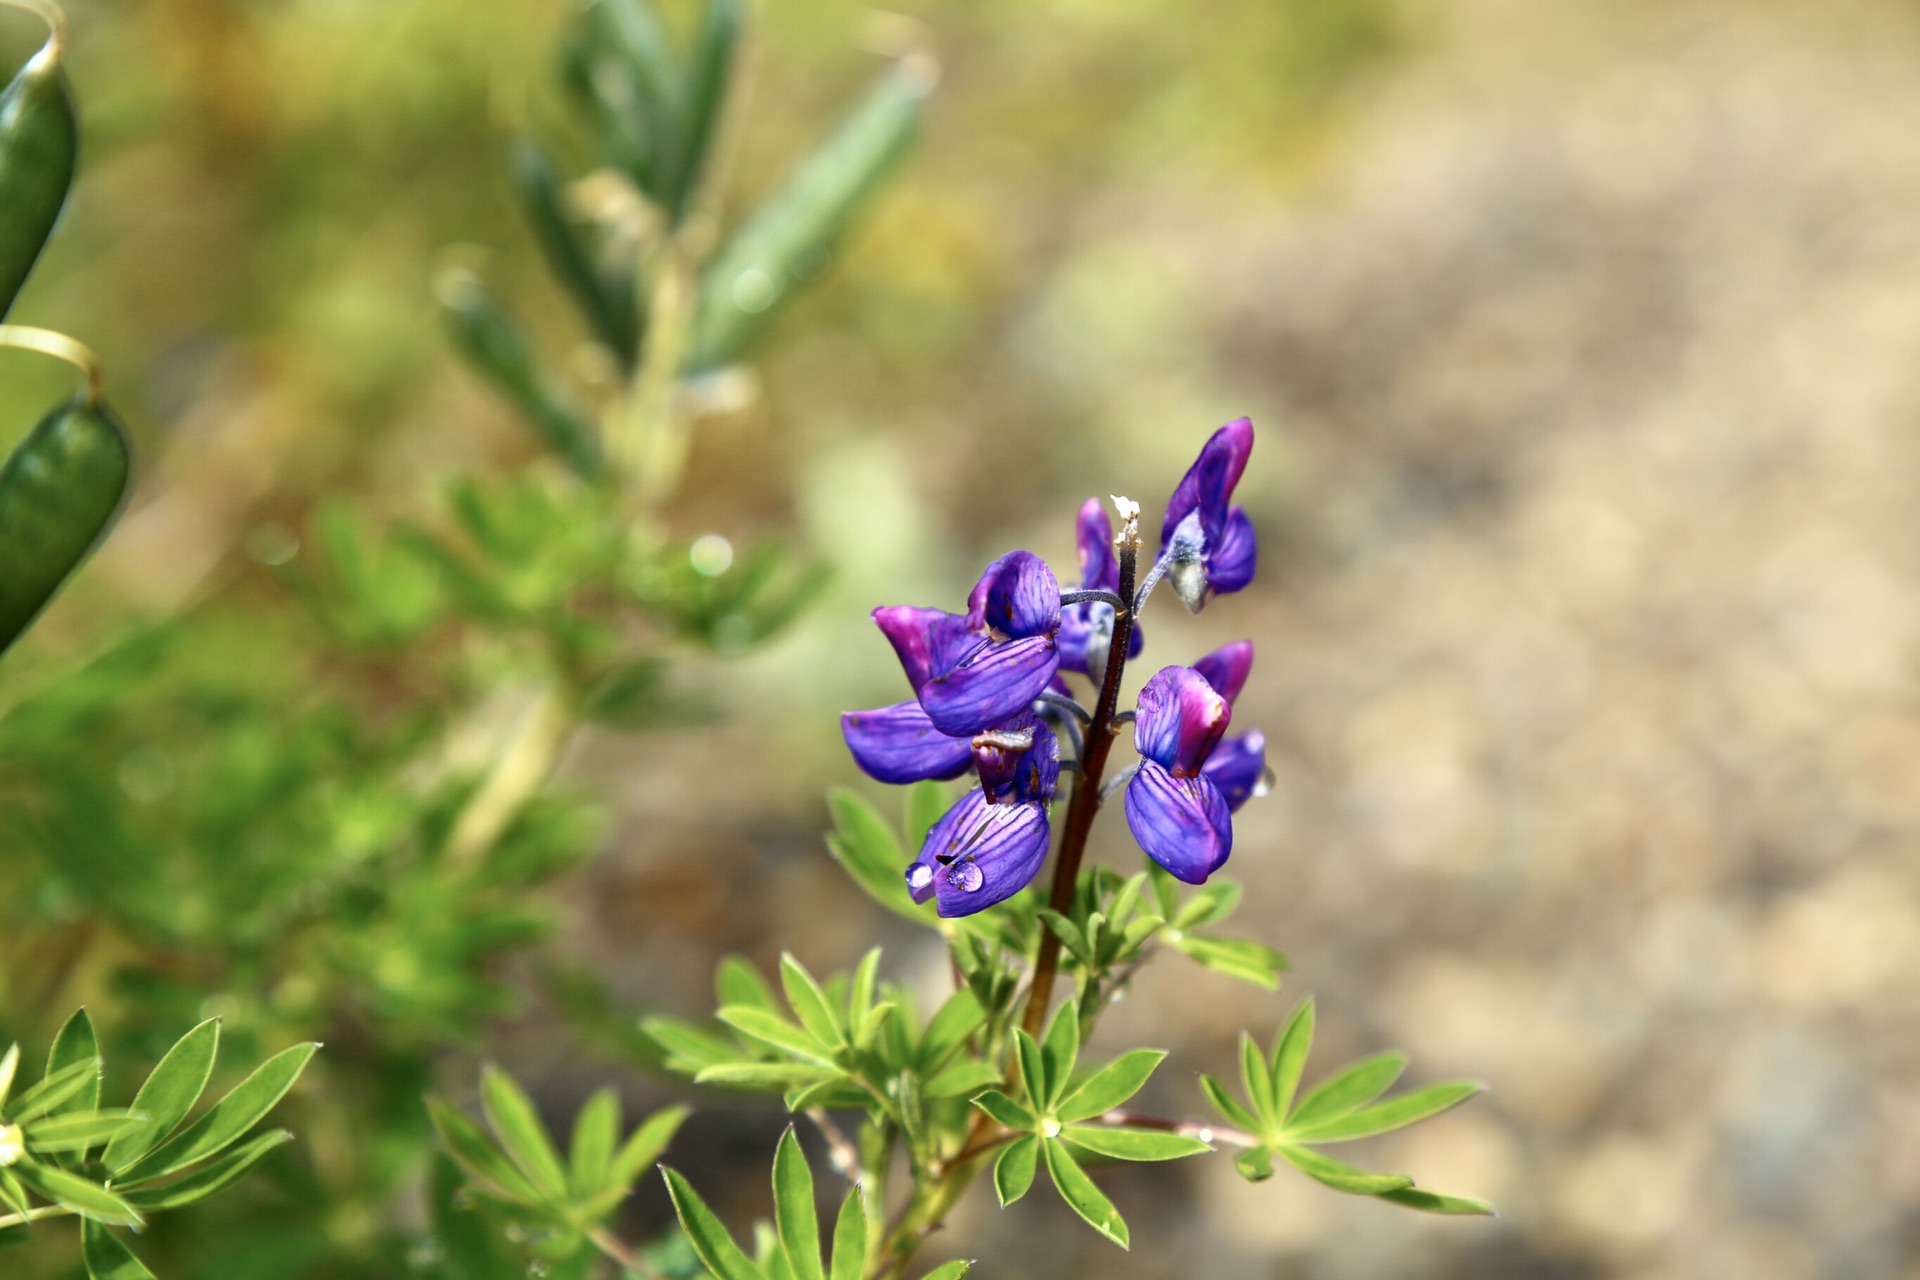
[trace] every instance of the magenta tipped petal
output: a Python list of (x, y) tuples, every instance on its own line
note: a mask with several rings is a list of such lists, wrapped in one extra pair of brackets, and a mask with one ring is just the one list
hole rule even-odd
[(1230, 703), (1237, 699), (1250, 672), (1254, 648), (1252, 640), (1241, 640), (1226, 645), (1193, 662), (1192, 667), (1223, 697)]
[(1179, 778), (1152, 761), (1146, 761), (1126, 788), (1125, 805), (1129, 826), (1142, 849), (1168, 872), (1186, 883), (1201, 884), (1228, 859), (1233, 842), (1229, 806), (1215, 785), (1204, 776)]
[(1184, 776), (1198, 772), (1231, 721), (1229, 702), (1193, 668), (1168, 666), (1151, 678), (1139, 696), (1135, 725), (1136, 750), (1147, 759)]

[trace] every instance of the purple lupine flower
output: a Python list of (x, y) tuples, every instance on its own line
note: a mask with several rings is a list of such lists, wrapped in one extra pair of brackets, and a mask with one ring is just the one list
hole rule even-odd
[(1136, 747), (1144, 759), (1126, 788), (1125, 807), (1130, 829), (1148, 855), (1178, 879), (1198, 885), (1227, 860), (1233, 843), (1229, 803), (1203, 769), (1231, 719), (1230, 704), (1200, 673), (1189, 667), (1170, 666), (1157, 673), (1141, 691), (1135, 718)]
[[(1245, 734), (1221, 740), (1203, 765), (1203, 773), (1214, 783), (1226, 800), (1230, 812), (1235, 812), (1264, 785), (1266, 775), (1264, 735), (1255, 729)], [(1230, 705), (1236, 700), (1249, 674), (1253, 656), (1253, 643), (1248, 639), (1225, 645), (1195, 661), (1193, 667)]]
[(920, 705), (936, 728), (950, 736), (966, 738), (998, 726), (1027, 708), (1053, 678), (1059, 663), (1057, 640), (1061, 612), (1059, 584), (1045, 562), (1029, 551), (1014, 551), (991, 564), (971, 594), (966, 616), (925, 609), (876, 610), (875, 617), (894, 645), (915, 688)]
[[(1089, 601), (1062, 608), (1058, 640), (1061, 668), (1086, 674), (1097, 685), (1104, 679), (1115, 621), (1114, 607), (1103, 602)], [(1077, 523), (1077, 538), (1082, 590), (1119, 591), (1119, 565), (1113, 549), (1113, 529), (1107, 513), (1097, 498), (1089, 498), (1080, 510)], [(1132, 629), (1128, 658), (1138, 657), (1144, 646), (1144, 634), (1137, 621)]]
[(1251, 419), (1239, 418), (1219, 428), (1209, 440), (1170, 498), (1162, 526), (1160, 558), (1176, 591), (1189, 610), (1197, 613), (1214, 594), (1231, 593), (1245, 588), (1254, 577), (1257, 547), (1253, 526), (1242, 507), (1227, 505), (1245, 467), (1254, 441)]
[(1057, 785), (1059, 770), (1058, 741), (1046, 723), (1031, 722), (1032, 747), (1017, 755), (1010, 775), (1001, 783), (1007, 794), (996, 804), (981, 787), (970, 791), (933, 825), (916, 860), (905, 871), (908, 889), (916, 903), (934, 897), (940, 917), (967, 916), (1007, 899), (1030, 883), (1044, 862), (1050, 839), (1048, 808)]

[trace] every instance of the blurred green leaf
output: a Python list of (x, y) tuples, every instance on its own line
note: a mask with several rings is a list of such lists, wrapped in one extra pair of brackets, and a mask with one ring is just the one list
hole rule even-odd
[(935, 918), (933, 903), (914, 904), (903, 879), (908, 860), (892, 830), (873, 806), (852, 791), (837, 788), (829, 793), (829, 806), (836, 828), (828, 838), (829, 850), (854, 879), (876, 902), (908, 918), (924, 922)]
[(669, 1144), (687, 1117), (688, 1109), (682, 1106), (671, 1106), (652, 1114), (631, 1133), (612, 1161), (610, 1175), (612, 1185), (628, 1189), (644, 1169), (652, 1165)]
[(61, 65), (57, 43), (51, 40), (23, 66), (0, 95), (0, 191), (4, 191), (8, 217), (0, 225), (0, 320), (5, 317), (55, 225), (73, 179), (78, 145), (76, 114)]
[(1274, 1045), (1269, 1065), (1276, 1113), (1284, 1118), (1291, 1111), (1315, 1032), (1315, 1003), (1309, 996), (1297, 1006)]
[(684, 217), (699, 190), (710, 162), (728, 94), (744, 17), (740, 0), (707, 0), (694, 46), (686, 89), (683, 159), (668, 202), (670, 218), (677, 223)]
[(1281, 1144), (1276, 1149), (1279, 1155), (1302, 1172), (1333, 1189), (1353, 1194), (1375, 1195), (1404, 1189), (1412, 1185), (1412, 1179), (1404, 1175), (1386, 1175), (1366, 1173), (1309, 1148), (1291, 1144)]
[(612, 1088), (601, 1088), (591, 1096), (576, 1115), (569, 1151), (569, 1193), (576, 1200), (587, 1198), (602, 1190), (608, 1182), (620, 1128), (621, 1110), (617, 1093)]
[(1387, 1052), (1351, 1064), (1320, 1083), (1299, 1101), (1286, 1124), (1290, 1132), (1312, 1128), (1325, 1121), (1345, 1115), (1377, 1098), (1399, 1078), (1406, 1066), (1405, 1055), (1395, 1052)]
[(154, 1280), (153, 1274), (104, 1226), (94, 1221), (85, 1221), (82, 1226), (82, 1253), (89, 1280)]
[(83, 1113), (71, 1103), (81, 1099), (97, 1100), (102, 1063), (98, 1057), (68, 1063), (51, 1072), (35, 1085), (22, 1092), (9, 1108), (8, 1119), (15, 1124), (27, 1124), (43, 1116), (72, 1112), (84, 1114), (94, 1111), (93, 1102), (89, 1102)]
[(480, 1093), (483, 1112), (502, 1147), (529, 1182), (545, 1197), (557, 1201), (565, 1196), (566, 1178), (564, 1167), (531, 1101), (517, 1083), (503, 1070), (491, 1063), (482, 1068)]
[(638, 358), (641, 329), (635, 281), (631, 270), (618, 274), (607, 273), (595, 264), (595, 255), (564, 206), (559, 177), (545, 148), (531, 139), (522, 138), (510, 150), (510, 172), (538, 244), (552, 272), (572, 296), (595, 335), (624, 366), (631, 367)]
[(1379, 1199), (1426, 1212), (1448, 1215), (1497, 1216), (1494, 1206), (1485, 1200), (1434, 1193), (1411, 1187), (1377, 1193)]
[(809, 1034), (822, 1045), (831, 1049), (843, 1045), (846, 1040), (846, 1029), (820, 986), (791, 953), (783, 953), (781, 959), (781, 980), (789, 1002)]
[(543, 1199), (534, 1186), (473, 1120), (436, 1098), (429, 1097), (427, 1103), (432, 1124), (446, 1152), (469, 1177), (491, 1192), (505, 1199), (535, 1205)]
[(1353, 1140), (1399, 1129), (1440, 1114), (1481, 1091), (1483, 1087), (1475, 1083), (1453, 1082), (1437, 1084), (1404, 1093), (1373, 1106), (1349, 1111), (1312, 1123), (1301, 1122), (1297, 1116), (1288, 1123), (1287, 1136), (1297, 1141), (1319, 1143)]
[(1226, 939), (1186, 935), (1174, 943), (1178, 949), (1205, 967), (1270, 991), (1279, 990), (1280, 974), (1289, 969), (1289, 962), (1281, 952), (1256, 942), (1240, 939)]

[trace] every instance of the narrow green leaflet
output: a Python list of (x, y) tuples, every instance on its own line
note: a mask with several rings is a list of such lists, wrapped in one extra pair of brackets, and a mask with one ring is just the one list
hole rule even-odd
[(43, 1119), (29, 1126), (24, 1136), (29, 1150), (40, 1152), (83, 1151), (110, 1141), (117, 1135), (146, 1120), (146, 1113), (124, 1109), (113, 1109), (90, 1113), (76, 1113)]
[(682, 1228), (702, 1261), (719, 1280), (766, 1280), (762, 1271), (738, 1246), (704, 1201), (682, 1175), (670, 1168), (663, 1168), (662, 1173)]
[(1399, 1129), (1440, 1114), (1482, 1091), (1482, 1086), (1472, 1082), (1447, 1082), (1404, 1093), (1373, 1106), (1348, 1112), (1314, 1124), (1301, 1124), (1297, 1117), (1288, 1123), (1288, 1136), (1296, 1141), (1320, 1143), (1353, 1140)]
[(1035, 1176), (1041, 1139), (1036, 1135), (1030, 1133), (1007, 1145), (996, 1159), (993, 1172), (994, 1185), (1000, 1204), (1004, 1207), (1022, 1198), (1030, 1188)]
[(1045, 1057), (1040, 1048), (1023, 1028), (1015, 1031), (1016, 1058), (1029, 1103), (1037, 1112), (1046, 1110), (1051, 1090)]
[(933, 903), (915, 904), (906, 887), (904, 877), (907, 857), (891, 827), (865, 799), (847, 789), (834, 789), (827, 798), (836, 829), (826, 838), (831, 854), (876, 902), (909, 919), (926, 922), (937, 918)]
[(922, 1073), (931, 1074), (940, 1071), (961, 1049), (967, 1040), (985, 1023), (985, 1012), (978, 998), (970, 988), (962, 988), (954, 993), (931, 1018), (922, 1034), (915, 1058), (915, 1064)]
[(820, 1042), (807, 1030), (790, 1022), (780, 1015), (754, 1006), (724, 1006), (717, 1013), (720, 1020), (747, 1036), (773, 1048), (822, 1066), (834, 1066), (833, 1052), (829, 1046)]
[(1130, 1247), (1130, 1233), (1127, 1225), (1115, 1207), (1083, 1172), (1063, 1143), (1057, 1140), (1046, 1140), (1043, 1145), (1045, 1159), (1053, 1184), (1070, 1207), (1101, 1234), (1124, 1249)]
[(1032, 1131), (1040, 1124), (1036, 1115), (998, 1090), (989, 1090), (972, 1100), (973, 1105), (1007, 1128), (1016, 1131)]
[(276, 1053), (247, 1076), (205, 1114), (132, 1167), (121, 1171), (116, 1180), (120, 1185), (128, 1186), (169, 1175), (226, 1148), (264, 1118), (293, 1086), (319, 1047), (318, 1042), (303, 1042)]
[(1278, 991), (1281, 976), (1290, 966), (1285, 954), (1252, 940), (1216, 938), (1184, 934), (1172, 943), (1175, 947), (1205, 967), (1269, 991)]
[(596, 268), (591, 250), (564, 209), (559, 177), (546, 150), (531, 139), (520, 139), (510, 150), (510, 170), (534, 235), (554, 275), (571, 294), (598, 338), (623, 364), (630, 364), (637, 358), (640, 330), (634, 283), (632, 277), (610, 278)]
[(693, 52), (687, 89), (682, 162), (668, 206), (673, 221), (679, 222), (697, 194), (717, 136), (728, 91), (744, 16), (740, 0), (708, 0)]
[(108, 1229), (97, 1222), (87, 1220), (82, 1227), (82, 1253), (89, 1280), (155, 1280), (154, 1276)]
[(610, 1088), (603, 1088), (592, 1095), (576, 1115), (568, 1156), (569, 1192), (576, 1199), (588, 1197), (602, 1189), (607, 1182), (620, 1128), (620, 1104), (617, 1094)]
[(720, 1005), (743, 1005), (757, 1007), (777, 1013), (780, 1008), (772, 988), (754, 965), (743, 956), (730, 955), (722, 959), (716, 971), (715, 983), (717, 1000)]
[(1121, 1105), (1140, 1090), (1167, 1055), (1163, 1050), (1137, 1049), (1125, 1053), (1089, 1077), (1054, 1109), (1062, 1123), (1073, 1123), (1094, 1117)]
[(1210, 1102), (1232, 1125), (1257, 1135), (1263, 1128), (1261, 1121), (1243, 1104), (1232, 1096), (1216, 1077), (1203, 1073), (1200, 1077), (1200, 1087)]
[(117, 1225), (142, 1225), (142, 1215), (118, 1195), (87, 1179), (59, 1168), (23, 1160), (12, 1166), (12, 1172), (24, 1183), (45, 1197), (87, 1218)]
[(793, 1129), (789, 1127), (782, 1136), (776, 1152), (773, 1177), (777, 1234), (795, 1280), (825, 1280), (821, 1257), (813, 1178)]
[(43, 1116), (72, 1112), (83, 1114), (95, 1109), (91, 1104), (82, 1109), (72, 1105), (77, 1099), (88, 1098), (97, 1099), (102, 1061), (95, 1057), (69, 1063), (50, 1073), (34, 1086), (22, 1092), (8, 1110), (11, 1123), (26, 1125)]
[(838, 1047), (845, 1042), (846, 1032), (836, 1012), (819, 985), (791, 953), (783, 953), (781, 960), (781, 979), (789, 1002), (798, 1018), (813, 1038), (825, 1046)]
[(841, 1079), (844, 1075), (838, 1068), (799, 1062), (777, 1063), (760, 1063), (745, 1062), (721, 1064), (705, 1068), (694, 1075), (694, 1083), (739, 1088), (783, 1092), (792, 1087), (818, 1084)]
[(16, 1213), (26, 1215), (30, 1210), (24, 1188), (8, 1169), (0, 1166), (0, 1200)]
[(1310, 996), (1296, 1008), (1274, 1046), (1269, 1066), (1278, 1114), (1284, 1116), (1291, 1110), (1314, 1035), (1316, 1014), (1314, 1001)]
[(1199, 1139), (1181, 1134), (1154, 1130), (1088, 1125), (1068, 1125), (1061, 1130), (1060, 1138), (1084, 1150), (1109, 1159), (1134, 1162), (1171, 1160), (1208, 1152), (1212, 1147)]
[(627, 1186), (666, 1149), (689, 1113), (685, 1106), (671, 1106), (651, 1115), (635, 1129), (614, 1159), (612, 1165), (612, 1178), (616, 1185)]
[(489, 1125), (512, 1161), (541, 1194), (555, 1200), (565, 1197), (566, 1175), (559, 1157), (531, 1101), (515, 1081), (496, 1065), (488, 1064), (481, 1072), (481, 1104)]
[(851, 1188), (841, 1205), (833, 1235), (829, 1280), (863, 1280), (866, 1271), (867, 1249), (867, 1220), (859, 1187)]
[(185, 1176), (161, 1185), (136, 1188), (125, 1192), (126, 1202), (143, 1211), (159, 1211), (181, 1207), (212, 1195), (228, 1186), (272, 1151), (294, 1139), (290, 1132), (278, 1130), (267, 1132), (203, 1165)]
[(1404, 1189), (1412, 1185), (1411, 1177), (1404, 1175), (1383, 1175), (1366, 1173), (1309, 1148), (1290, 1144), (1282, 1144), (1276, 1148), (1278, 1154), (1300, 1171), (1334, 1189), (1354, 1194), (1375, 1195)]
[(10, 1047), (4, 1057), (0, 1057), (0, 1114), (4, 1114), (4, 1106), (11, 1089), (17, 1070), (20, 1058), (19, 1047), (17, 1043)]
[(1259, 1119), (1258, 1129), (1262, 1132), (1270, 1132), (1279, 1129), (1284, 1116), (1278, 1107), (1273, 1083), (1267, 1072), (1265, 1060), (1252, 1036), (1243, 1031), (1240, 1044), (1242, 1083), (1254, 1113)]
[(1348, 1066), (1318, 1085), (1299, 1101), (1288, 1121), (1288, 1132), (1294, 1133), (1346, 1114), (1376, 1099), (1400, 1077), (1406, 1065), (1406, 1057), (1394, 1051), (1377, 1055)]
[(189, 1113), (205, 1089), (217, 1055), (220, 1027), (218, 1019), (208, 1019), (187, 1032), (162, 1058), (134, 1098), (133, 1109), (146, 1113), (145, 1123), (122, 1131), (108, 1145), (102, 1159), (110, 1171), (119, 1174), (154, 1149)]
[(430, 1120), (446, 1152), (471, 1179), (498, 1196), (530, 1205), (540, 1203), (541, 1197), (532, 1184), (470, 1118), (436, 1098), (428, 1097), (427, 1102)]
[(6, 217), (0, 220), (0, 320), (5, 317), (55, 225), (74, 176), (78, 142), (74, 108), (62, 71), (57, 43), (51, 40), (24, 65), (0, 96), (0, 192), (4, 192)]
[(1490, 1202), (1474, 1198), (1446, 1195), (1408, 1187), (1379, 1194), (1378, 1198), (1421, 1211), (1447, 1215), (1498, 1216), (1494, 1207)]
[(1077, 998), (1068, 1000), (1055, 1011), (1039, 1046), (1041, 1058), (1044, 1066), (1046, 1095), (1041, 1105), (1044, 1110), (1051, 1110), (1067, 1087), (1076, 1065), (1080, 1046), (1079, 1035), (1080, 1012)]
[(967, 1275), (974, 1263), (970, 1260), (953, 1260), (938, 1267), (926, 1275), (922, 1280), (958, 1280)]
[(45, 415), (0, 466), (0, 565), (8, 566), (0, 578), (0, 654), (26, 628), (101, 539), (119, 511), (128, 486), (131, 455), (118, 420), (103, 405), (76, 398)]

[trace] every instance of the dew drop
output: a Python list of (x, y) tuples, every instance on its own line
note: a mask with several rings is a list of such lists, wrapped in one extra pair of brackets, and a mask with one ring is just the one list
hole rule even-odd
[(1044, 1137), (1050, 1139), (1058, 1137), (1062, 1127), (1059, 1121), (1052, 1117), (1047, 1117), (1042, 1121), (1041, 1132)]
[(985, 877), (981, 869), (976, 863), (968, 861), (950, 870), (949, 875), (950, 883), (961, 890), (969, 893), (977, 891), (983, 886)]
[(915, 863), (906, 870), (906, 883), (911, 893), (917, 894), (923, 892), (932, 881), (934, 873), (931, 867), (923, 863)]
[(1271, 767), (1266, 767), (1254, 785), (1251, 794), (1253, 798), (1265, 797), (1271, 793), (1276, 783), (1276, 775)]

